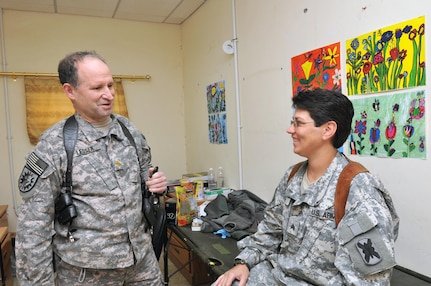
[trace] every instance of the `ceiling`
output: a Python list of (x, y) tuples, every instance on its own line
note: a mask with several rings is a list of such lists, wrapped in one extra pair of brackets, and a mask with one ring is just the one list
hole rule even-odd
[(0, 8), (13, 10), (62, 14), (99, 17), (147, 22), (174, 24), (181, 24), (201, 6), (207, 0), (0, 0)]

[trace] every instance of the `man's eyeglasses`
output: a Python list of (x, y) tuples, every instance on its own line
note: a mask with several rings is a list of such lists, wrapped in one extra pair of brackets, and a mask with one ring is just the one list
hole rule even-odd
[(290, 123), (290, 124), (294, 126), (295, 129), (304, 125), (314, 123), (316, 122), (304, 122), (295, 120), (291, 120)]

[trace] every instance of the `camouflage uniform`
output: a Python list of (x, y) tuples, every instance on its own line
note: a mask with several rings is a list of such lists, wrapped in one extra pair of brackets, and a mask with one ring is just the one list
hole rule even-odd
[(237, 258), (242, 260), (251, 267), (247, 285), (380, 285), (389, 285), (392, 269), (395, 264), (394, 243), (398, 233), (399, 220), (390, 197), (380, 180), (370, 173), (360, 173), (352, 180), (344, 216), (336, 229), (334, 217), (334, 197), (337, 181), (341, 171), (347, 163), (347, 159), (339, 152), (322, 177), (310, 186), (305, 192), (301, 193), (301, 183), (305, 172), (306, 164), (301, 167), (288, 184), (287, 179), (292, 167), (285, 174), (276, 190), (272, 201), (266, 210), (264, 219), (260, 224), (256, 233), (238, 242), (238, 246), (241, 251)]
[[(68, 228), (55, 220), (54, 202), (60, 193), (62, 181), (67, 168), (67, 160), (63, 140), (63, 128), (65, 120), (58, 123), (44, 133), (33, 151), (28, 155), (26, 164), (19, 179), (19, 186), (23, 201), (21, 205), (17, 228), (16, 249), (17, 276), (21, 285), (54, 285), (53, 264), (53, 250), (61, 259), (60, 263), (91, 269), (125, 269), (141, 264), (146, 277), (150, 277), (152, 282), (146, 280), (145, 285), (163, 285), (161, 273), (152, 248), (150, 234), (146, 232), (145, 220), (142, 211), (141, 178), (147, 179), (151, 158), (150, 149), (144, 137), (129, 120), (118, 115), (111, 115), (112, 123), (107, 135), (95, 128), (79, 116), (75, 115), (79, 128), (78, 136), (73, 157), (73, 201), (79, 214), (73, 221), (71, 229), (77, 229), (73, 234), (76, 240), (72, 243), (67, 236)], [(118, 122), (118, 118), (124, 123), (134, 137), (139, 153), (141, 166), (139, 166), (136, 150), (126, 137)]]

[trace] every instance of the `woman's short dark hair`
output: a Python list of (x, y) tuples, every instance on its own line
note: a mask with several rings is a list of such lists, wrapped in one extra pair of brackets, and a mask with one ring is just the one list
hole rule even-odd
[(354, 113), (352, 102), (342, 93), (335, 91), (320, 89), (310, 90), (300, 91), (297, 95), (293, 97), (293, 106), (294, 108), (308, 111), (311, 117), (315, 122), (315, 126), (320, 126), (325, 123), (331, 121), (335, 121), (337, 124), (337, 131), (332, 139), (332, 143), (335, 148), (341, 147), (347, 139), (351, 132), (351, 126)]
[(94, 51), (78, 51), (80, 52), (75, 52), (68, 55), (63, 59), (59, 62), (58, 69), (59, 79), (61, 84), (68, 83), (74, 87), (77, 87), (79, 83), (79, 79), (76, 64), (82, 60), (87, 57), (91, 57), (99, 59), (105, 63), (106, 63), (104, 59), (98, 54)]

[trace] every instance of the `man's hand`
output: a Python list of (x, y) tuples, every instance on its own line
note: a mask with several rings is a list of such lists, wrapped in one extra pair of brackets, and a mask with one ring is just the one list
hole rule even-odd
[(247, 266), (242, 264), (239, 264), (229, 270), (220, 276), (218, 278), (212, 285), (213, 286), (231, 286), (234, 281), (237, 280), (239, 281), (239, 286), (245, 286), (249, 275), (249, 270)]
[(150, 168), (149, 171), (149, 177), (146, 183), (150, 192), (154, 193), (158, 193), (160, 194), (166, 191), (167, 187), (167, 179), (163, 172), (162, 171), (158, 171), (157, 168)]

